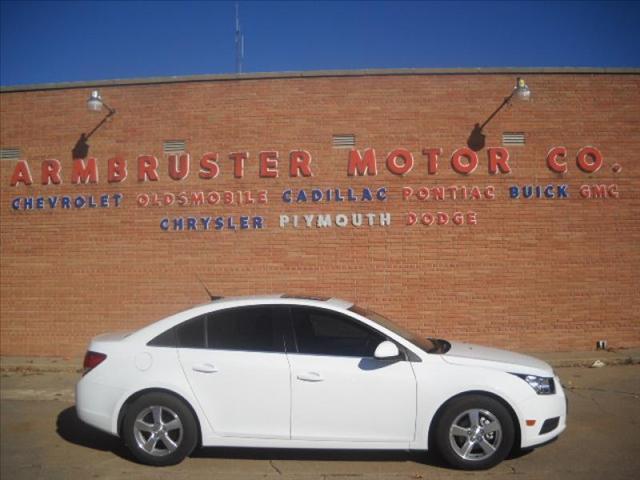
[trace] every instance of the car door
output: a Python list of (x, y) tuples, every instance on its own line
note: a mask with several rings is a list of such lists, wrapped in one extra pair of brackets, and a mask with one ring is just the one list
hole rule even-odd
[(416, 409), (416, 381), (410, 363), (404, 359), (384, 360), (374, 359), (373, 353), (378, 344), (387, 338), (379, 332), (351, 317), (327, 309), (300, 307), (292, 307), (292, 320), (297, 353), (289, 353), (292, 375), (292, 439), (373, 442), (409, 442), (414, 438)]
[(288, 310), (274, 306), (259, 306), (227, 309), (199, 317), (183, 324), (177, 330), (180, 362), (190, 385), (212, 428), (220, 435), (227, 436), (265, 438), (290, 438), (290, 372), (284, 346), (282, 323), (288, 321)]

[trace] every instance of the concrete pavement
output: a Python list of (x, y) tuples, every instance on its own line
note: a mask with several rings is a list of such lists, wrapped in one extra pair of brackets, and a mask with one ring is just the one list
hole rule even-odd
[[(624, 351), (558, 355), (538, 355), (554, 364), (566, 390), (570, 404), (568, 428), (554, 443), (507, 460), (492, 470), (472, 473), (455, 471), (444, 467), (435, 455), (404, 452), (361, 452), (300, 450), (207, 448), (198, 450), (180, 465), (159, 469), (135, 464), (119, 439), (93, 429), (79, 421), (73, 407), (73, 388), (79, 377), (77, 360), (46, 361), (42, 359), (3, 360), (0, 381), (0, 473), (2, 478), (17, 479), (131, 478), (214, 479), (280, 479), (322, 480), (343, 479), (368, 480), (493, 478), (506, 479), (516, 475), (523, 479), (558, 478), (570, 480), (633, 479), (640, 477), (640, 371), (638, 352)], [(602, 368), (562, 367), (559, 362), (588, 365), (599, 359), (608, 365)]]

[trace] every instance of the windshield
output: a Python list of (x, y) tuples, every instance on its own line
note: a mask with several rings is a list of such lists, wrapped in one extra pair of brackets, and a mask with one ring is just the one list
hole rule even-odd
[(416, 333), (407, 330), (388, 319), (382, 315), (370, 310), (365, 309), (356, 305), (354, 305), (348, 309), (357, 314), (365, 317), (371, 320), (398, 335), (407, 340), (421, 349), (428, 353), (435, 353), (440, 350), (440, 346), (437, 342), (427, 338), (418, 336)]

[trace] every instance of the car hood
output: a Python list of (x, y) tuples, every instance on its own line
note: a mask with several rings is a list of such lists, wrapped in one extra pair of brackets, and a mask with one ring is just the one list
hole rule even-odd
[(450, 342), (451, 348), (442, 357), (447, 363), (459, 365), (463, 365), (484, 366), (490, 368), (494, 368), (514, 373), (527, 373), (548, 376), (553, 374), (552, 367), (545, 362), (536, 358), (526, 355), (504, 350), (460, 342)]

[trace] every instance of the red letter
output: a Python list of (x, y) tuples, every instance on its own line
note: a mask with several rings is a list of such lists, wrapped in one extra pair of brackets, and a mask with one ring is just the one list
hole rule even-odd
[(441, 148), (426, 148), (422, 150), (423, 155), (427, 155), (427, 168), (428, 174), (436, 174), (438, 167), (438, 157), (443, 152)]
[(413, 212), (408, 212), (407, 217), (407, 221), (406, 225), (410, 226), (415, 224), (417, 219), (417, 215)]
[(216, 178), (219, 173), (219, 167), (217, 163), (218, 159), (218, 153), (209, 152), (202, 155), (200, 162), (200, 168), (199, 177), (203, 179), (209, 179)]
[[(414, 165), (414, 160), (413, 156), (411, 152), (405, 149), (396, 149), (390, 153), (387, 157), (386, 162), (387, 167), (390, 172), (397, 175), (403, 175), (411, 171)], [(402, 157), (402, 162), (399, 164), (397, 160)]]
[(41, 181), (42, 185), (47, 185), (51, 183), (56, 184), (56, 185), (61, 183), (60, 173), (61, 165), (59, 161), (55, 159), (47, 159), (42, 162), (41, 169)]
[(312, 172), (310, 167), (311, 157), (310, 153), (306, 151), (302, 150), (298, 150), (290, 152), (290, 177), (297, 177), (299, 172), (306, 177), (312, 176)]
[(147, 181), (145, 180), (158, 181), (157, 167), (158, 169), (158, 161), (155, 156), (147, 155), (140, 155), (138, 158), (138, 181)]
[(108, 160), (108, 183), (117, 183), (122, 181), (126, 179), (128, 173), (127, 168), (126, 160), (120, 157), (115, 157)]
[(507, 149), (502, 147), (492, 147), (488, 149), (489, 165), (488, 169), (490, 174), (496, 174), (499, 168), (501, 173), (510, 173), (511, 170), (507, 162), (509, 161), (509, 153)]
[[(476, 153), (472, 150), (466, 147), (457, 149), (453, 153), (451, 159), (452, 168), (458, 173), (465, 174), (470, 174), (477, 168), (478, 164), (478, 158)], [(469, 161), (466, 164), (461, 161), (462, 157), (464, 157)]]
[(590, 198), (591, 196), (591, 189), (589, 185), (582, 185), (579, 189), (579, 190), (581, 197), (586, 198)]
[[(168, 162), (168, 166), (169, 176), (174, 180), (181, 180), (187, 177), (189, 173), (190, 165), (190, 154), (184, 153), (179, 155), (173, 154), (169, 155)], [(178, 159), (179, 161), (179, 169), (178, 166)]]
[(15, 186), (20, 182), (26, 185), (32, 185), (32, 178), (27, 161), (25, 160), (19, 160), (15, 168), (11, 178), (10, 186)]
[[(601, 152), (597, 148), (588, 146), (580, 149), (577, 155), (577, 165), (583, 172), (588, 173), (593, 173), (599, 170), (602, 166), (603, 162), (603, 158)], [(587, 157), (591, 157), (592, 161), (587, 161)]]
[(234, 178), (242, 178), (244, 174), (244, 162), (249, 156), (248, 152), (234, 152), (229, 155), (229, 158), (234, 161)]
[(449, 221), (449, 216), (447, 213), (443, 212), (437, 212), (437, 219), (436, 223), (439, 225), (444, 225), (448, 223)]
[(72, 174), (71, 183), (75, 184), (84, 183), (97, 183), (98, 175), (95, 158), (92, 157), (87, 159), (87, 163), (86, 166), (83, 159), (74, 159)]
[(357, 174), (361, 176), (366, 174), (375, 176), (377, 173), (377, 169), (376, 158), (374, 149), (366, 149), (364, 152), (364, 159), (360, 154), (359, 150), (354, 149), (349, 152), (348, 171), (348, 175), (353, 176)]
[(567, 171), (567, 167), (566, 163), (560, 163), (558, 160), (559, 158), (564, 159), (567, 153), (567, 149), (564, 147), (554, 147), (548, 152), (547, 157), (547, 164), (548, 168), (554, 172), (559, 173), (564, 173)]
[(265, 178), (278, 178), (278, 173), (277, 169), (278, 167), (278, 152), (274, 151), (264, 151), (259, 153), (259, 176)]

